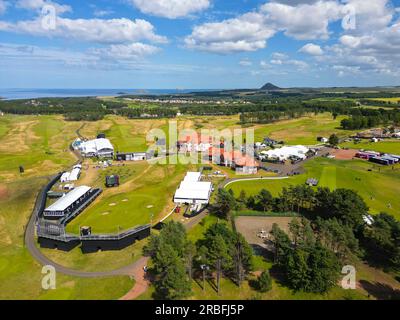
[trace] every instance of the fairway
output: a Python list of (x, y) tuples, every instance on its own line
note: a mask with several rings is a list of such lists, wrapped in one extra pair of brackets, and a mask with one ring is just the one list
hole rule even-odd
[(400, 219), (400, 201), (394, 201), (400, 193), (400, 167), (393, 171), (391, 167), (385, 167), (374, 165), (368, 162), (359, 160), (345, 161), (332, 160), (319, 158), (311, 161), (305, 164), (306, 172), (305, 174), (297, 176), (284, 180), (266, 180), (239, 182), (230, 185), (228, 188), (233, 190), (236, 196), (239, 196), (241, 190), (245, 190), (248, 195), (254, 195), (258, 193), (264, 188), (269, 190), (274, 196), (278, 196), (283, 187), (287, 187), (291, 185), (304, 184), (308, 178), (315, 178), (320, 181), (319, 186), (322, 187), (352, 189), (359, 193), (370, 208), (371, 213), (376, 214), (382, 212), (386, 212)]
[(384, 140), (386, 141), (381, 141), (376, 143), (364, 141), (360, 142), (362, 143), (358, 143), (350, 142), (341, 144), (341, 147), (344, 148), (356, 149), (361, 150), (361, 149), (374, 151), (383, 153), (396, 154), (400, 154), (400, 140)]
[(323, 168), (322, 174), (321, 176), (319, 185), (322, 187), (327, 187), (332, 190), (335, 190), (337, 185), (337, 171), (335, 166), (327, 166)]

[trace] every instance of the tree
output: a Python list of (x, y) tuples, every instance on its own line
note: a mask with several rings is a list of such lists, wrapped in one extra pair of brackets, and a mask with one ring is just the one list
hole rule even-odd
[(282, 265), (286, 263), (285, 259), (287, 255), (288, 250), (290, 250), (291, 244), (291, 240), (290, 240), (288, 235), (275, 223), (274, 225), (273, 223), (271, 234), (272, 238), (272, 242), (274, 246), (274, 262)]
[(306, 288), (306, 291), (314, 292), (319, 293), (323, 293), (327, 291), (331, 288), (336, 285), (339, 276), (340, 268), (338, 260), (334, 253), (323, 246), (321, 243), (317, 242), (315, 246), (312, 249), (308, 258), (308, 264), (309, 270), (308, 279), (310, 279), (310, 283), (308, 288)]
[(363, 231), (362, 238), (362, 243), (367, 252), (367, 258), (380, 265), (396, 269), (400, 269), (400, 223), (392, 216), (385, 213), (382, 213), (374, 217), (373, 226), (366, 226)]
[(182, 262), (178, 259), (174, 261), (174, 264), (170, 265), (170, 270), (162, 277), (156, 283), (157, 292), (162, 295), (165, 299), (172, 300), (176, 300), (184, 298), (191, 294), (191, 284), (189, 280), (184, 266)]
[(265, 293), (271, 290), (272, 288), (272, 279), (270, 275), (269, 271), (264, 271), (258, 278), (257, 285), (258, 283), (258, 288), (260, 292)]
[(336, 147), (339, 143), (339, 139), (337, 135), (336, 134), (332, 134), (329, 139), (329, 144), (332, 146)]
[(195, 253), (194, 245), (187, 239), (185, 230), (182, 224), (173, 221), (166, 224), (158, 236), (152, 236), (148, 244), (144, 249), (144, 253), (152, 258), (154, 269), (157, 274), (154, 281), (157, 293), (162, 299), (180, 299), (186, 297), (190, 294), (193, 257)]
[(216, 235), (211, 241), (209, 249), (210, 262), (214, 265), (217, 272), (217, 291), (219, 295), (220, 289), (220, 281), (222, 274), (222, 270), (228, 265), (232, 263), (232, 258), (229, 254), (228, 249), (223, 237), (220, 235)]
[(268, 190), (264, 189), (262, 189), (257, 197), (259, 205), (263, 210), (265, 212), (272, 208), (273, 202), (273, 198), (271, 194)]
[(363, 223), (363, 216), (367, 214), (369, 209), (365, 202), (355, 191), (347, 189), (338, 189), (332, 192), (326, 189), (320, 189), (317, 194), (317, 213), (322, 217), (326, 219), (335, 218), (339, 219), (343, 223), (349, 225), (354, 230), (358, 229)]
[(221, 187), (218, 191), (215, 207), (217, 213), (223, 217), (226, 218), (230, 217), (231, 211), (235, 209), (237, 205), (235, 197), (229, 192), (222, 188)]

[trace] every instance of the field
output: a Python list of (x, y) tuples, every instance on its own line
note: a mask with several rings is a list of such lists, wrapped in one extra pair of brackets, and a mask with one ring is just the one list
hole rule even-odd
[(161, 165), (151, 166), (146, 162), (132, 165), (137, 169), (119, 188), (105, 190), (93, 205), (70, 224), (68, 226), (67, 231), (78, 233), (80, 225), (91, 226), (94, 233), (113, 233), (140, 225), (150, 223), (152, 218), (154, 222), (173, 209), (173, 195), (187, 171), (190, 171), (190, 166), (176, 165)]
[(290, 120), (256, 127), (255, 133), (256, 141), (262, 141), (264, 137), (269, 137), (276, 140), (284, 142), (289, 145), (314, 145), (318, 144), (317, 137), (325, 137), (329, 138), (330, 134), (336, 133), (340, 137), (351, 135), (353, 132), (340, 129), (340, 123), (345, 117), (340, 115), (335, 121), (330, 114), (320, 114), (316, 116), (305, 117), (298, 119)]
[(363, 141), (359, 143), (350, 142), (341, 144), (341, 147), (345, 148), (370, 150), (379, 152), (384, 153), (396, 154), (400, 154), (400, 140), (384, 140), (386, 141), (381, 141), (376, 143)]
[[(263, 188), (268, 189), (274, 196), (278, 196), (283, 187), (291, 185), (304, 184), (308, 178), (314, 178), (319, 179), (319, 186), (333, 189), (338, 188), (346, 188), (355, 190), (361, 195), (368, 205), (372, 213), (388, 212), (400, 220), (400, 204), (396, 199), (400, 191), (400, 169), (397, 165), (397, 170), (392, 170), (392, 167), (382, 167), (360, 160), (344, 161), (324, 159), (319, 158), (305, 163), (306, 173), (301, 175), (284, 180), (267, 180), (240, 182), (235, 183), (229, 186), (238, 196), (242, 189), (249, 195), (258, 193)], [(371, 168), (372, 172), (367, 171)]]
[[(46, 177), (62, 170), (70, 168), (77, 160), (69, 150), (69, 145), (77, 136), (76, 131), (87, 137), (93, 137), (103, 131), (119, 151), (146, 151), (151, 141), (146, 141), (146, 133), (152, 129), (164, 129), (168, 140), (168, 120), (130, 120), (114, 116), (107, 116), (103, 121), (83, 123), (66, 121), (60, 116), (13, 116), (7, 115), (0, 118), (0, 299), (118, 299), (132, 287), (133, 281), (127, 277), (118, 277), (102, 279), (86, 279), (57, 275), (57, 290), (48, 292), (41, 289), (41, 267), (30, 255), (24, 246), (23, 235), (38, 191), (46, 182)], [(144, 162), (105, 169), (96, 169), (90, 160), (79, 183), (104, 188), (104, 177), (110, 174), (120, 174), (122, 183), (119, 188), (107, 189), (91, 207), (69, 225), (68, 230), (77, 233), (80, 225), (91, 225), (94, 232), (114, 232), (158, 219), (172, 210), (172, 195), (186, 171), (197, 169), (197, 166), (150, 165)], [(237, 183), (230, 186), (237, 193), (244, 188), (248, 194), (255, 194), (262, 188), (270, 189), (274, 195), (278, 195), (282, 187), (290, 184), (303, 183), (310, 177), (320, 178), (320, 184), (334, 189), (343, 187), (355, 189), (362, 195), (374, 213), (385, 211), (399, 217), (400, 203), (396, 200), (400, 191), (400, 171), (389, 168), (378, 167), (363, 161), (343, 161), (318, 159), (306, 163), (307, 174), (280, 181), (262, 181)], [(343, 135), (352, 133), (338, 129), (340, 118), (334, 120), (326, 114), (267, 125), (254, 125), (257, 141), (267, 136), (284, 141), (290, 144), (315, 144), (317, 136), (328, 136), (333, 132)], [(78, 248), (69, 253), (43, 249), (44, 254), (60, 264), (77, 270), (94, 271), (107, 271), (122, 267), (139, 259), (145, 240), (119, 252), (103, 252), (84, 256)], [(178, 119), (178, 129), (241, 129), (238, 116), (211, 117), (182, 117)], [(193, 287), (195, 298), (255, 298), (257, 294), (247, 283), (238, 295), (235, 284), (224, 280), (222, 297), (218, 297), (210, 286), (204, 295), (199, 286)], [(318, 299), (322, 297), (291, 293), (276, 281), (272, 292), (261, 297), (267, 299), (303, 298)], [(205, 228), (218, 219), (210, 216), (190, 232), (189, 238), (193, 240), (200, 239)], [(349, 294), (336, 289), (323, 298), (342, 298)], [(270, 266), (267, 262), (258, 261), (259, 269)], [(390, 144), (390, 152), (394, 153), (399, 144)], [(25, 166), (25, 173), (19, 174), (19, 165)], [(373, 147), (384, 145), (379, 143)]]
[[(1, 209), (0, 218), (0, 299), (26, 299), (30, 300), (41, 299), (92, 299), (96, 300), (107, 299), (117, 299), (127, 292), (134, 283), (127, 277), (117, 277), (101, 279), (84, 279), (57, 274), (57, 289), (53, 291), (46, 291), (41, 288), (42, 274), (41, 275), (42, 266), (35, 261), (24, 246), (24, 228), (28, 221), (34, 202), (37, 190), (47, 181), (41, 178), (27, 178), (23, 183), (17, 182), (7, 183), (7, 197), (0, 197), (0, 204)], [(97, 265), (113, 259), (113, 254), (107, 254), (97, 261)], [(74, 264), (73, 257), (69, 264)], [(94, 255), (91, 260), (97, 260)]]

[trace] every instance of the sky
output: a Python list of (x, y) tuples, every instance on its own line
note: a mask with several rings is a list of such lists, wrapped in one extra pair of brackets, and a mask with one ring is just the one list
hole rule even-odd
[(400, 85), (400, 0), (96, 0), (0, 0), (0, 88), (52, 88), (203, 89), (257, 88), (268, 82), (284, 87), (384, 86)]

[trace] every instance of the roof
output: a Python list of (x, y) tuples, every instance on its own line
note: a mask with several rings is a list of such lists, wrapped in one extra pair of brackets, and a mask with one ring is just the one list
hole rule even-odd
[(47, 208), (45, 211), (63, 211), (65, 210), (76, 201), (81, 197), (87, 193), (92, 188), (85, 186), (81, 186), (76, 188), (61, 198), (56, 202)]
[(109, 140), (104, 138), (100, 138), (102, 139), (96, 139), (87, 141), (81, 144), (80, 148), (81, 148), (83, 152), (88, 153), (97, 153), (98, 151), (107, 149), (114, 150), (113, 146)]
[(80, 178), (79, 177), (81, 170), (80, 168), (76, 168), (72, 170), (70, 175), (69, 176), (68, 180), (71, 181), (76, 181)]
[(200, 190), (207, 190), (207, 191), (211, 190), (212, 186), (211, 182), (193, 182), (183, 181), (181, 184), (179, 189), (183, 189)]
[(261, 154), (266, 155), (272, 158), (287, 159), (291, 156), (298, 156), (296, 157), (304, 158), (305, 154), (310, 150), (307, 147), (299, 145), (300, 146), (288, 146), (277, 149), (262, 152)]
[(199, 181), (201, 177), (201, 173), (199, 172), (187, 172), (186, 177), (185, 175), (184, 181), (191, 182), (195, 182)]
[(200, 190), (182, 189), (178, 189), (175, 194), (175, 199), (185, 199), (192, 200), (190, 199), (201, 200), (207, 200), (208, 202), (210, 195), (210, 191), (204, 190)]

